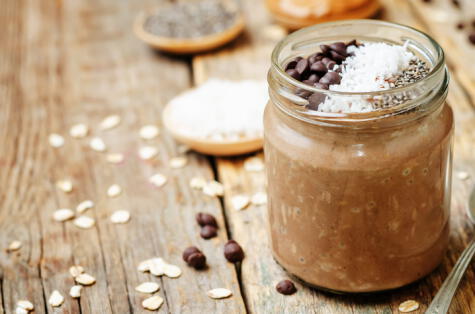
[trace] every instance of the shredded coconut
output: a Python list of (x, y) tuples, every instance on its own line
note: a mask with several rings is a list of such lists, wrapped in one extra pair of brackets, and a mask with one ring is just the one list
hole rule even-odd
[[(348, 47), (347, 52), (354, 55), (347, 58), (341, 65), (341, 82), (330, 86), (330, 91), (353, 92), (371, 92), (389, 89), (393, 87), (391, 83), (397, 77), (401, 75), (403, 71), (407, 69), (412, 61), (416, 59), (415, 55), (407, 50), (406, 45), (390, 45), (386, 43), (379, 42), (375, 43), (366, 43), (360, 47), (352, 46)], [(328, 112), (368, 112), (376, 109), (373, 104), (367, 101), (366, 97), (333, 96), (326, 99), (319, 107), (319, 111)]]
[(179, 95), (170, 102), (170, 122), (183, 136), (220, 141), (232, 141), (247, 138), (261, 137), (263, 132), (263, 112), (268, 99), (266, 82), (248, 80), (242, 81), (230, 81), (215, 79), (210, 79), (199, 87)]

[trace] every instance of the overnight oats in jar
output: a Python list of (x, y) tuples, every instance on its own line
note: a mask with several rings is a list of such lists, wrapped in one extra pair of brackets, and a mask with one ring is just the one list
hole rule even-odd
[(397, 288), (415, 281), (431, 272), (441, 262), (448, 245), (452, 158), (453, 112), (445, 102), (449, 79), (442, 48), (428, 36), (412, 28), (380, 21), (356, 20), (316, 25), (291, 34), (275, 47), (268, 78), (270, 98), (264, 117), (265, 154), (267, 169), (271, 245), (275, 260), (289, 272), (312, 286), (339, 292), (371, 292)]

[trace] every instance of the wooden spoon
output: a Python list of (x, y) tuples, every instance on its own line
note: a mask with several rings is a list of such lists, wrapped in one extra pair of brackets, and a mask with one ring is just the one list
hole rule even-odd
[(170, 102), (163, 111), (162, 116), (163, 122), (166, 128), (176, 140), (185, 144), (191, 148), (201, 153), (218, 156), (228, 156), (246, 154), (261, 149), (263, 145), (263, 141), (262, 137), (248, 138), (244, 138), (234, 141), (220, 141), (189, 136), (188, 134), (185, 135), (177, 126), (172, 123), (171, 115), (172, 105)]
[[(236, 9), (237, 15), (234, 24), (227, 29), (221, 32), (196, 38), (176, 38), (159, 36), (149, 32), (144, 29), (146, 19), (153, 14), (151, 11), (139, 14), (136, 19), (134, 25), (134, 31), (137, 37), (152, 47), (161, 50), (176, 54), (192, 54), (207, 51), (216, 48), (225, 44), (236, 38), (243, 30), (245, 25), (243, 15)], [(229, 5), (234, 5), (236, 4), (230, 1)]]

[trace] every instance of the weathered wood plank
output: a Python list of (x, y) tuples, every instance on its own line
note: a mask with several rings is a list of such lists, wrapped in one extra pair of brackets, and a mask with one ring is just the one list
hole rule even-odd
[[(242, 265), (241, 278), (243, 289), (250, 312), (259, 313), (282, 313), (290, 310), (294, 313), (398, 313), (397, 306), (406, 299), (417, 299), (421, 304), (421, 309), (414, 313), (423, 313), (438, 288), (459, 255), (470, 233), (463, 210), (463, 206), (467, 196), (468, 183), (455, 178), (454, 185), (451, 245), (448, 255), (439, 269), (428, 277), (417, 283), (389, 293), (370, 296), (336, 296), (318, 292), (298, 284), (298, 293), (287, 298), (276, 293), (274, 289), (276, 282), (287, 277), (284, 271), (273, 260), (268, 246), (267, 233), (263, 226), (268, 223), (265, 209), (252, 207), (244, 211), (236, 212), (231, 209), (230, 200), (233, 195), (245, 193), (249, 194), (264, 189), (264, 173), (247, 173), (242, 166), (243, 158), (232, 159), (218, 159), (218, 173), (227, 190), (225, 201), (226, 214), (232, 237), (242, 245), (246, 252), (246, 258)], [(202, 82), (208, 77), (220, 77), (237, 79), (248, 78), (264, 79), (270, 59), (268, 48), (272, 46), (266, 39), (263, 32), (269, 24), (269, 19), (263, 7), (251, 1), (246, 1), (244, 6), (248, 22), (248, 34), (233, 46), (219, 53), (195, 57), (193, 61), (195, 82)], [(467, 167), (468, 162), (473, 159), (469, 156), (458, 152), (469, 148), (469, 143), (473, 141), (473, 127), (475, 120), (474, 112), (470, 107), (470, 99), (463, 92), (459, 83), (454, 81), (448, 101), (453, 104), (457, 121), (455, 169), (472, 172), (472, 168)], [(407, 1), (403, 0), (385, 0), (384, 18), (390, 20), (422, 28), (424, 24), (418, 20)], [(473, 268), (467, 273), (450, 313), (467, 312), (473, 305), (473, 280)], [(240, 64), (239, 71), (229, 72), (229, 65)], [(255, 72), (256, 67), (260, 68), (262, 72)]]
[[(113, 313), (144, 312), (140, 302), (146, 297), (133, 290), (140, 283), (148, 280), (161, 282), (160, 294), (165, 299), (162, 312), (245, 313), (235, 268), (223, 260), (222, 247), (227, 238), (220, 202), (215, 198), (206, 198), (189, 187), (190, 178), (197, 175), (210, 179), (214, 176), (207, 158), (193, 153), (188, 154), (189, 164), (185, 169), (169, 169), (168, 159), (179, 154), (176, 144), (165, 134), (147, 144), (159, 147), (160, 157), (150, 163), (137, 158), (138, 147), (147, 143), (139, 140), (138, 131), (142, 125), (153, 123), (160, 125), (160, 112), (166, 101), (189, 86), (189, 70), (186, 62), (152, 52), (135, 38), (131, 31), (132, 21), (137, 10), (154, 5), (154, 1), (121, 2), (102, 0), (101, 1), (35, 2), (10, 1), (6, 10), (2, 10), (2, 19), (10, 26), (2, 29), (0, 74), (5, 87), (0, 90), (2, 116), (0, 154), (5, 171), (1, 173), (0, 187), (2, 204), (0, 213), (1, 245), (5, 248), (10, 240), (21, 239), (24, 245), (19, 254), (1, 255), (2, 296), (6, 313), (13, 312), (17, 299), (24, 298), (31, 300), (39, 312), (58, 312), (45, 303), (53, 289), (58, 289), (67, 299), (59, 311), (67, 313)], [(92, 127), (91, 133), (103, 137), (111, 152), (123, 152), (127, 158), (121, 166), (106, 163), (104, 154), (91, 151), (86, 140), (77, 140), (66, 137), (65, 147), (55, 150), (48, 146), (47, 138), (50, 132), (66, 133), (70, 126), (83, 121)], [(96, 218), (96, 226), (88, 230), (80, 230), (69, 222), (64, 224), (53, 222), (50, 215), (59, 207), (74, 207), (84, 199), (92, 199), (97, 205), (85, 215)], [(155, 278), (135, 270), (139, 262), (154, 256), (160, 256), (182, 268), (183, 274), (179, 279)], [(97, 284), (84, 289), (79, 303), (66, 295), (73, 282), (67, 271), (72, 264), (80, 264), (97, 279)], [(218, 238), (208, 241), (200, 240), (194, 216), (199, 211), (210, 212), (216, 216), (221, 227)], [(187, 267), (181, 259), (182, 249), (193, 244), (199, 246), (209, 258), (209, 269), (198, 272)], [(121, 114), (123, 122), (117, 129), (101, 132), (97, 126), (101, 119), (110, 114)], [(127, 225), (111, 225), (109, 215), (117, 209), (128, 209), (133, 216)], [(218, 287), (227, 287), (235, 293), (232, 298), (216, 301), (206, 297), (206, 291)], [(167, 174), (170, 180), (162, 189), (152, 188), (147, 179), (156, 172)], [(67, 195), (55, 189), (54, 182), (64, 178), (72, 179), (76, 189)], [(113, 183), (119, 183), (125, 192), (114, 200), (106, 196), (106, 188)]]

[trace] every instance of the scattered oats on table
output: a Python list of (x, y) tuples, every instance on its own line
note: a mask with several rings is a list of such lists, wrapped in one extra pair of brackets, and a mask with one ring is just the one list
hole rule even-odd
[(130, 215), (129, 211), (125, 210), (118, 210), (113, 213), (110, 218), (111, 222), (115, 224), (123, 224), (127, 223), (130, 219)]
[(419, 307), (419, 303), (413, 300), (409, 300), (402, 302), (399, 306), (399, 311), (405, 313), (411, 312), (417, 310)]
[(23, 308), (19, 306), (17, 306), (15, 310), (15, 314), (28, 314), (30, 311)]
[(208, 182), (207, 182), (205, 186), (203, 188), (203, 192), (205, 195), (212, 196), (223, 196), (224, 194), (224, 188), (222, 184), (217, 181), (213, 180), (212, 180)]
[(201, 190), (206, 186), (206, 181), (204, 178), (200, 177), (193, 177), (190, 181), (190, 187), (194, 189)]
[(156, 186), (157, 187), (161, 187), (166, 184), (167, 180), (167, 177), (164, 175), (160, 173), (157, 173), (149, 178), (149, 182)]
[(70, 288), (69, 295), (73, 298), (80, 298), (81, 294), (82, 286), (80, 285), (75, 285)]
[(144, 146), (140, 148), (138, 153), (140, 158), (144, 160), (149, 160), (157, 156), (158, 152), (158, 150), (156, 147), (150, 146)]
[(93, 208), (94, 206), (94, 202), (90, 200), (85, 200), (77, 205), (76, 210), (77, 212), (81, 214), (82, 213), (89, 209)]
[(141, 293), (154, 293), (158, 291), (160, 287), (159, 284), (158, 284), (154, 282), (144, 282), (139, 285), (135, 287), (135, 290)]
[(34, 306), (33, 303), (28, 300), (20, 300), (17, 302), (17, 306), (22, 308), (28, 311), (30, 311), (34, 310)]
[(231, 198), (231, 204), (234, 209), (238, 211), (245, 209), (250, 203), (250, 199), (249, 196), (245, 195), (236, 195), (232, 197)]
[(8, 245), (7, 250), (9, 252), (17, 251), (18, 250), (21, 248), (22, 244), (20, 241), (16, 240), (13, 241)]
[(76, 282), (80, 284), (81, 285), (86, 286), (93, 285), (96, 281), (96, 279), (92, 276), (86, 273), (82, 273), (74, 278)]
[(156, 295), (143, 300), (142, 305), (145, 309), (150, 310), (157, 310), (160, 308), (164, 301), (163, 298), (157, 295)]
[(64, 301), (64, 297), (62, 296), (58, 290), (54, 290), (50, 296), (48, 300), (48, 303), (53, 307), (58, 307), (62, 305)]
[(73, 211), (71, 209), (63, 208), (64, 209), (59, 209), (54, 212), (53, 215), (53, 219), (58, 222), (63, 222), (72, 219), (75, 215)]
[(187, 163), (187, 158), (185, 157), (174, 157), (170, 159), (169, 163), (171, 168), (176, 169), (183, 168)]
[(89, 131), (88, 126), (84, 124), (74, 124), (70, 129), (69, 133), (71, 137), (76, 138), (83, 138), (87, 136)]
[(470, 174), (468, 172), (462, 171), (458, 171), (457, 174), (457, 178), (461, 180), (466, 180), (470, 178)]
[(78, 216), (73, 222), (74, 225), (82, 229), (88, 229), (92, 228), (95, 224), (95, 220), (94, 219), (87, 216)]
[(267, 203), (267, 194), (264, 192), (256, 192), (251, 198), (251, 202), (252, 204), (257, 206), (264, 205)]
[(100, 124), (100, 128), (103, 130), (108, 130), (114, 128), (120, 124), (121, 120), (120, 116), (118, 115), (110, 115), (102, 120)]
[(73, 278), (77, 277), (78, 276), (83, 273), (84, 273), (84, 268), (82, 266), (78, 265), (74, 265), (69, 268), (69, 272)]
[(49, 135), (49, 142), (50, 146), (55, 147), (53, 148), (58, 148), (63, 146), (65, 141), (63, 137), (63, 136), (60, 135), (55, 133), (53, 133)]
[(232, 293), (229, 289), (223, 288), (214, 288), (216, 289), (209, 290), (207, 293), (207, 294), (210, 298), (217, 299), (221, 299), (229, 297), (233, 294)]
[(253, 172), (259, 172), (264, 170), (265, 168), (262, 158), (254, 156), (247, 158), (244, 162), (244, 168), (246, 171)]
[(111, 198), (119, 196), (122, 192), (122, 188), (117, 184), (114, 184), (110, 186), (109, 187), (107, 190), (107, 195)]
[(156, 138), (159, 134), (160, 132), (158, 127), (154, 125), (145, 125), (140, 129), (139, 134), (142, 139), (148, 140)]
[(73, 185), (71, 181), (69, 180), (59, 180), (56, 184), (57, 188), (66, 193), (72, 192), (73, 188)]
[(106, 151), (107, 148), (106, 145), (102, 139), (98, 137), (95, 137), (91, 139), (89, 143), (90, 148), (98, 152), (102, 152)]
[(107, 162), (114, 164), (118, 164), (123, 162), (124, 161), (124, 157), (123, 154), (119, 153), (109, 153), (111, 154), (107, 154), (106, 159)]

